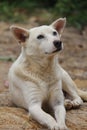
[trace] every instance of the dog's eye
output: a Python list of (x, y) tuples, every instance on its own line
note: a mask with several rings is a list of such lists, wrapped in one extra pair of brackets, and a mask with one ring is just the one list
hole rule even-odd
[(43, 39), (45, 37), (43, 35), (39, 35), (38, 34), (37, 39)]
[(56, 30), (55, 32), (54, 30), (53, 35), (56, 36), (57, 34)]

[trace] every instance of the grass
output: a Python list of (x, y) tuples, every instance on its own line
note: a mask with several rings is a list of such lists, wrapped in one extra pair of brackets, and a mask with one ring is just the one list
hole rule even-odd
[[(38, 19), (40, 23), (40, 24), (49, 23), (52, 21), (53, 21), (54, 18), (53, 17), (54, 14), (52, 12), (50, 8), (44, 7), (41, 6), (40, 8), (40, 6), (37, 1), (37, 3), (31, 2), (35, 0), (30, 1), (32, 0), (28, 1), (30, 0), (26, 0), (26, 3), (25, 1), (21, 1), (21, 3), (20, 5), (19, 2), (20, 0), (18, 2), (18, 3), (9, 3), (5, 1), (7, 0), (3, 0), (3, 2), (0, 2), (0, 21), (11, 22), (17, 22), (26, 23), (26, 22), (29, 18), (33, 16), (38, 18)], [(12, 0), (8, 0), (10, 1)]]
[[(77, 27), (80, 31), (81, 30), (87, 25), (87, 10), (85, 7), (81, 12), (78, 6), (78, 8), (77, 11), (75, 6), (72, 1), (72, 5), (74, 5), (73, 9), (74, 8), (75, 8), (72, 12), (71, 7), (71, 6), (66, 9), (66, 4), (63, 3), (65, 2), (60, 1), (60, 5), (58, 1), (56, 5), (55, 6), (49, 5), (49, 7), (45, 6), (48, 1), (49, 0), (45, 0), (44, 3), (39, 0), (35, 1), (37, 0), (23, 0), (25, 1), (17, 0), (19, 1), (15, 0), (14, 2), (11, 0), (3, 0), (3, 1), (1, 0), (0, 5), (0, 21), (10, 22), (14, 23), (12, 22), (17, 22), (26, 23), (29, 19), (29, 18), (33, 16), (37, 18), (39, 23), (41, 24), (48, 23), (49, 23), (59, 17), (67, 17), (68, 23), (68, 25)], [(56, 2), (56, 0), (55, 0), (54, 4)], [(51, 0), (52, 3), (53, 0)], [(68, 1), (69, 0), (65, 1), (68, 2)]]

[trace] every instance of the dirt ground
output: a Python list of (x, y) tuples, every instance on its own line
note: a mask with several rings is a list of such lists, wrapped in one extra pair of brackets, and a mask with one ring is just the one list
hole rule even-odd
[[(64, 44), (64, 50), (60, 52), (59, 57), (59, 61), (62, 66), (66, 69), (76, 83), (78, 87), (79, 87), (84, 90), (87, 90), (87, 28), (86, 28), (81, 32), (80, 32), (76, 29), (71, 27), (67, 27), (64, 32), (62, 38), (62, 40)], [(16, 59), (20, 52), (20, 45), (18, 45), (16, 41), (13, 37), (9, 29), (10, 25), (9, 23), (0, 22), (0, 92), (1, 94), (8, 91), (8, 88), (5, 84), (8, 78), (7, 77), (9, 69), (14, 60)], [(0, 109), (2, 113), (2, 115), (0, 119), (0, 130), (7, 130), (11, 127), (11, 128), (15, 128), (12, 130), (29, 130), (29, 128), (31, 127), (27, 126), (28, 120), (24, 110), (20, 110), (19, 108), (13, 108), (13, 109), (9, 107), (0, 107)], [(67, 113), (67, 123), (71, 130), (87, 130), (87, 103), (84, 103), (83, 107), (80, 108), (80, 110), (73, 110), (69, 112), (69, 110)], [(16, 116), (20, 117), (19, 122), (19, 123), (14, 126), (16, 127), (12, 127), (6, 124), (1, 120), (8, 120), (8, 118), (5, 119), (5, 113), (7, 116), (10, 112), (10, 118), (14, 119), (13, 115), (18, 111), (19, 115), (17, 113)], [(27, 28), (31, 28), (31, 27), (39, 25), (39, 24), (34, 21), (32, 21), (30, 25), (30, 23), (25, 25), (26, 24), (15, 24)], [(24, 127), (23, 121), (24, 121), (26, 128), (21, 128), (20, 125), (23, 125)], [(73, 120), (76, 118), (78, 120)], [(36, 129), (36, 126), (33, 128)], [(26, 117), (26, 121), (24, 120)], [(69, 117), (70, 119), (69, 121), (68, 119)], [(21, 118), (22, 116), (23, 118), (23, 119)], [(14, 123), (14, 120), (13, 121)]]

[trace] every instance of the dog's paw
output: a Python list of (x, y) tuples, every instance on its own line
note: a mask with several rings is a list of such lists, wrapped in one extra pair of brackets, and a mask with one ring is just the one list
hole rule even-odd
[(60, 125), (59, 130), (70, 130), (66, 127), (68, 126), (61, 126)]
[(57, 121), (53, 119), (49, 119), (47, 120), (46, 121), (46, 126), (47, 126), (49, 130), (59, 130), (59, 126), (57, 122), (55, 122)]
[(75, 99), (71, 102), (73, 107), (74, 108), (79, 108), (82, 104), (83, 102), (81, 98), (80, 97)]
[(69, 110), (73, 107), (72, 101), (68, 99), (66, 99), (64, 103), (66, 109)]
[(57, 124), (52, 124), (50, 127), (51, 130), (60, 130), (58, 124), (56, 123)]
[(50, 129), (53, 130), (69, 130), (66, 126), (62, 127), (63, 126), (59, 127), (58, 125), (54, 125), (56, 126), (52, 126), (54, 127)]
[(73, 108), (79, 108), (80, 106), (83, 102), (81, 98), (79, 97), (77, 98), (72, 101), (67, 99), (65, 100), (65, 104), (64, 104), (66, 109), (69, 110)]

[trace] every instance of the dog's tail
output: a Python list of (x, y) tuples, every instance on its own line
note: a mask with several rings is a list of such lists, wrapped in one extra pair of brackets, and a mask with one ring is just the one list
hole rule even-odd
[(82, 101), (87, 101), (87, 91), (82, 91), (84, 90), (77, 89), (78, 95), (84, 100)]

